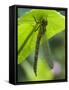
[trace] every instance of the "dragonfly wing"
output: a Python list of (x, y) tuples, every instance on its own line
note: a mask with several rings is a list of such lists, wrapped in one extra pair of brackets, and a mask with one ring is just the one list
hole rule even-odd
[(53, 68), (53, 56), (51, 52), (50, 46), (45, 34), (44, 34), (42, 38), (42, 42), (43, 40), (42, 45), (42, 46), (44, 54), (45, 57), (50, 68)]

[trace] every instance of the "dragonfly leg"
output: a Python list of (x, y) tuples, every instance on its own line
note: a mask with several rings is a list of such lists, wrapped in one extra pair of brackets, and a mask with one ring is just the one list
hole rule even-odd
[(36, 23), (39, 23), (36, 19), (34, 15), (33, 17)]

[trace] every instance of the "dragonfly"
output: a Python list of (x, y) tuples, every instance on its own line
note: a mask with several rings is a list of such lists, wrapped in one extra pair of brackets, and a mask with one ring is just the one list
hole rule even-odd
[(36, 24), (33, 29), (27, 37), (24, 42), (21, 46), (18, 52), (19, 55), (20, 53), (23, 49), (29, 39), (33, 33), (37, 31), (38, 29), (38, 32), (36, 42), (35, 49), (34, 62), (34, 66), (33, 67), (35, 75), (37, 76), (37, 66), (38, 58), (39, 50), (41, 39), (44, 35), (46, 31), (46, 28), (48, 24), (48, 22), (47, 18), (46, 18), (42, 16), (41, 16), (38, 21), (35, 17), (36, 16), (33, 16), (34, 20), (35, 20)]

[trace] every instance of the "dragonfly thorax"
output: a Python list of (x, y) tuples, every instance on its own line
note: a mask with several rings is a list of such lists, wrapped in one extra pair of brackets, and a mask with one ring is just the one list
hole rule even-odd
[(40, 31), (41, 35), (45, 35), (44, 34), (46, 30), (46, 27), (48, 23), (46, 19), (44, 18), (42, 18), (40, 24), (40, 29), (41, 27)]
[(48, 24), (47, 20), (43, 18), (41, 21), (41, 25), (46, 26)]

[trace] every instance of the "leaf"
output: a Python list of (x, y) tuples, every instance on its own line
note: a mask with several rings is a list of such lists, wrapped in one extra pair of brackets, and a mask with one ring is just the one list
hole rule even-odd
[(53, 78), (53, 72), (52, 74), (51, 70), (48, 65), (46, 61), (48, 60), (40, 59), (38, 60), (37, 69), (37, 78), (36, 76), (37, 80), (52, 80)]
[[(35, 16), (37, 20), (41, 17), (39, 16), (43, 16), (42, 15), (46, 18), (47, 18), (48, 24), (46, 28), (46, 33), (45, 34), (47, 39), (51, 39), (53, 37), (57, 34), (63, 31), (64, 29), (65, 31), (65, 17), (59, 13), (55, 10), (46, 10), (40, 9), (42, 10), (38, 9), (37, 10), (35, 9), (32, 10), (26, 13), (25, 14), (24, 16), (18, 19), (18, 51), (20, 49), (21, 45), (22, 45), (29, 34), (33, 29), (36, 23), (33, 17), (34, 16)], [(36, 32), (34, 32), (31, 36), (26, 44), (18, 56), (18, 64), (19, 64), (24, 60), (31, 54), (35, 47), (37, 35), (38, 31)]]
[[(26, 61), (24, 61), (24, 62), (20, 64), (23, 69), (24, 70), (27, 77), (27, 81), (39, 81), (43, 80), (41, 81), (46, 80), (52, 80), (54, 78), (53, 75), (53, 74), (50, 68), (49, 68), (47, 63), (46, 60), (42, 59), (39, 58), (37, 68), (37, 76), (35, 76), (35, 74), (33, 70), (33, 67)], [(26, 81), (26, 80), (25, 79), (25, 81)]]

